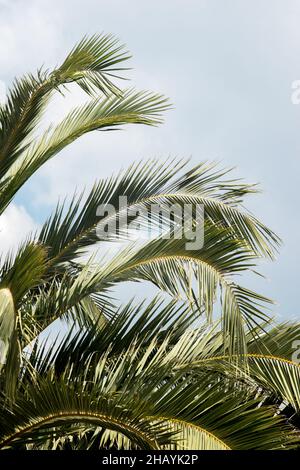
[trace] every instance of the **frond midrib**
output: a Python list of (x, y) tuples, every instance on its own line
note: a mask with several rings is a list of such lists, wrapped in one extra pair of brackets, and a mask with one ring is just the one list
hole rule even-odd
[(183, 426), (187, 426), (193, 428), (198, 431), (198, 432), (203, 433), (212, 439), (217, 442), (228, 450), (232, 450), (232, 448), (217, 436), (211, 432), (199, 425), (187, 421), (179, 418), (172, 418), (164, 416), (161, 416), (157, 417), (151, 417), (151, 419), (156, 419), (173, 423), (176, 423)]
[(77, 410), (75, 411), (57, 413), (53, 413), (46, 416), (38, 417), (36, 423), (25, 425), (13, 433), (3, 439), (0, 443), (0, 449), (7, 446), (16, 439), (29, 432), (39, 428), (41, 426), (54, 424), (62, 419), (66, 420), (69, 419), (73, 421), (81, 421), (95, 423), (99, 424), (99, 421), (103, 421), (120, 428), (121, 431), (129, 432), (135, 435), (144, 441), (148, 443), (149, 447), (154, 450), (159, 448), (158, 444), (147, 436), (137, 428), (125, 422), (104, 414), (93, 412), (81, 412)]
[[(128, 208), (132, 207), (138, 204), (143, 204), (163, 198), (169, 198), (173, 199), (183, 197), (192, 197), (197, 199), (200, 201), (205, 201), (212, 202), (220, 206), (231, 210), (236, 211), (244, 217), (251, 221), (251, 224), (257, 223), (259, 222), (250, 215), (238, 209), (233, 207), (229, 204), (227, 204), (219, 199), (203, 195), (179, 191), (181, 192), (165, 193), (161, 193), (153, 195), (148, 196), (135, 201), (129, 204)], [(60, 258), (70, 247), (75, 245), (78, 240), (84, 237), (94, 230), (99, 223), (99, 220), (83, 231), (72, 240), (62, 249), (60, 253), (53, 258), (53, 262)], [(102, 223), (107, 221), (112, 216), (105, 216), (100, 222)]]
[(217, 361), (226, 360), (234, 358), (250, 358), (264, 359), (272, 361), (276, 361), (284, 363), (300, 368), (300, 364), (296, 363), (297, 362), (282, 357), (269, 354), (262, 354), (248, 353), (246, 354), (242, 354), (224, 355), (214, 356), (203, 358), (189, 364), (184, 364), (176, 367), (180, 368), (185, 367), (188, 365), (195, 365), (207, 362), (213, 361)]

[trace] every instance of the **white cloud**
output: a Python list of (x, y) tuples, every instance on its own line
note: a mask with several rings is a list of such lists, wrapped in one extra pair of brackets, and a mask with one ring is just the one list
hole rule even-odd
[(0, 104), (5, 103), (6, 99), (6, 85), (4, 81), (0, 80)]
[(8, 74), (11, 80), (16, 74), (27, 72), (40, 66), (45, 60), (49, 63), (55, 63), (59, 54), (61, 39), (61, 18), (57, 9), (52, 7), (51, 2), (39, 1), (33, 0), (25, 2), (18, 0), (11, 0), (0, 2), (0, 66), (1, 74)]
[(38, 226), (23, 206), (20, 206), (13, 203), (7, 209), (0, 217), (0, 251), (1, 255), (2, 255), (12, 249), (15, 249), (18, 245), (21, 242), (32, 232), (34, 232), (38, 227)]

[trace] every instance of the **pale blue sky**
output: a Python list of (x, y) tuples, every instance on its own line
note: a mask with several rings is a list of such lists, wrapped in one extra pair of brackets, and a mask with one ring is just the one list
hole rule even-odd
[[(166, 124), (158, 129), (134, 127), (120, 133), (96, 134), (85, 137), (46, 165), (20, 193), (13, 208), (5, 218), (6, 227), (0, 238), (4, 245), (22, 236), (21, 231), (41, 222), (50, 212), (58, 196), (73, 191), (74, 187), (88, 186), (97, 178), (101, 178), (141, 157), (191, 156), (194, 163), (207, 159), (220, 160), (224, 166), (237, 166), (235, 174), (251, 182), (260, 182), (265, 193), (249, 200), (249, 207), (283, 238), (284, 244), (277, 262), (263, 266), (263, 272), (269, 277), (268, 281), (250, 280), (250, 286), (278, 301), (279, 305), (276, 309), (282, 318), (299, 317), (298, 294), (299, 231), (300, 227), (298, 206), (300, 201), (300, 106), (291, 104), (292, 82), (300, 79), (300, 0), (153, 0), (149, 1), (55, 0), (0, 0), (0, 93), (14, 76), (33, 70), (43, 64), (47, 67), (59, 63), (69, 49), (85, 34), (104, 31), (113, 33), (126, 43), (133, 55), (131, 77), (137, 87), (162, 92), (170, 97), (176, 108), (166, 115)], [(66, 105), (58, 100), (52, 107), (48, 119), (56, 119), (81, 97), (77, 96)], [(15, 233), (18, 220), (20, 229)]]

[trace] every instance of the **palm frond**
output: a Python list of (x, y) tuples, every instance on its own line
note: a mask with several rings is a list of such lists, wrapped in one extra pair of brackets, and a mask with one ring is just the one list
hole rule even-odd
[(2, 191), (1, 197), (3, 210), (7, 207), (12, 198), (20, 188), (34, 172), (38, 170), (42, 165), (68, 145), (86, 133), (97, 130), (101, 130), (114, 129), (125, 124), (141, 124), (154, 126), (162, 122), (161, 114), (169, 108), (168, 100), (161, 95), (148, 92), (136, 92), (132, 89), (119, 96), (112, 96), (106, 97), (101, 100), (95, 99), (71, 111), (61, 123), (57, 125), (54, 129), (50, 128), (40, 139), (36, 139), (26, 150), (16, 163), (12, 166), (7, 174), (7, 182)]
[(130, 55), (113, 35), (96, 34), (90, 37), (85, 37), (74, 47), (61, 65), (58, 70), (54, 72), (55, 76), (59, 82), (67, 83), (74, 80), (85, 92), (92, 95), (100, 91), (106, 95), (122, 93), (121, 91), (112, 81), (109, 77), (123, 78), (122, 74), (118, 77), (117, 72), (128, 70), (119, 64), (129, 59)]
[(33, 138), (32, 133), (41, 119), (44, 110), (53, 92), (70, 83), (75, 82), (90, 94), (94, 91), (102, 92), (106, 95), (120, 91), (108, 77), (118, 64), (128, 59), (128, 55), (114, 37), (110, 35), (95, 35), (90, 38), (86, 37), (72, 50), (60, 67), (50, 72), (39, 70), (36, 76), (31, 74), (16, 80), (8, 93), (7, 100), (0, 108), (0, 180), (7, 171), (27, 148)]
[[(271, 303), (269, 299), (242, 287), (232, 281), (231, 277), (251, 268), (255, 257), (243, 241), (232, 238), (230, 232), (207, 223), (204, 234), (205, 245), (201, 249), (190, 251), (185, 250), (185, 239), (175, 240), (156, 239), (145, 245), (135, 253), (128, 255), (128, 251), (119, 254), (110, 263), (111, 273), (104, 271), (107, 282), (111, 283), (120, 282), (124, 279), (134, 281), (144, 280), (149, 281), (176, 298), (189, 298), (192, 303), (195, 299), (199, 307), (199, 312), (204, 311), (210, 320), (216, 298), (218, 285), (221, 287), (221, 317), (223, 321), (224, 335), (231, 337), (229, 349), (232, 354), (246, 351), (246, 327), (253, 329), (254, 326), (269, 319), (269, 315), (266, 306)], [(199, 292), (194, 293), (193, 279)], [(99, 289), (104, 280), (104, 276), (99, 285)]]
[[(21, 386), (29, 397), (26, 401), (18, 402), (12, 414), (8, 409), (1, 418), (2, 448), (18, 442), (27, 443), (33, 438), (35, 442), (42, 442), (53, 435), (53, 427), (67, 426), (68, 431), (71, 423), (98, 427), (111, 430), (124, 435), (138, 447), (147, 448), (157, 446), (161, 448), (186, 446), (187, 429), (193, 430), (193, 442), (197, 441), (201, 449), (216, 448), (229, 449), (274, 449), (292, 445), (296, 438), (292, 430), (280, 416), (275, 416), (273, 408), (259, 406), (262, 399), (255, 399), (252, 395), (236, 388), (233, 382), (220, 380), (212, 374), (194, 374), (190, 368), (190, 379), (186, 369), (180, 372), (176, 366), (189, 356), (188, 346), (191, 342), (191, 333), (183, 335), (178, 344), (172, 345), (167, 337), (160, 345), (157, 337), (146, 347), (132, 343), (130, 348), (117, 355), (113, 360), (108, 351), (97, 357), (91, 354), (84, 371), (79, 372), (71, 366), (60, 372), (60, 378), (50, 369), (47, 373), (48, 379), (32, 378), (33, 382), (23, 379)], [(156, 436), (152, 441), (146, 440), (145, 436)], [(135, 404), (134, 410), (130, 405), (133, 399)], [(133, 420), (135, 432), (131, 433)], [(114, 422), (117, 415), (118, 425)], [(140, 437), (139, 441), (136, 436), (136, 432)]]
[[(169, 206), (176, 205), (183, 210), (185, 203), (194, 206), (203, 205), (205, 217), (213, 223), (232, 231), (232, 236), (244, 240), (258, 256), (266, 255), (272, 258), (275, 247), (279, 245), (279, 238), (269, 229), (238, 205), (243, 197), (256, 191), (255, 186), (229, 180), (221, 180), (225, 170), (214, 171), (216, 165), (203, 163), (188, 171), (181, 176), (177, 176), (179, 171), (184, 168), (187, 162), (180, 160), (168, 160), (162, 163), (156, 160), (149, 160), (131, 166), (128, 170), (115, 177), (96, 183), (85, 200), (81, 194), (77, 199), (73, 198), (66, 211), (63, 204), (57, 207), (52, 217), (45, 223), (38, 239), (47, 245), (56, 263), (70, 261), (84, 253), (85, 248), (98, 242), (101, 238), (98, 228), (106, 225), (110, 217), (97, 215), (98, 206), (112, 205), (115, 209), (115, 214), (116, 224), (116, 233), (108, 233), (110, 240), (118, 239), (129, 236), (128, 231), (122, 232), (121, 215), (124, 211), (140, 213), (139, 222), (144, 216), (145, 222), (152, 229), (159, 228), (164, 221), (162, 216), (157, 220), (150, 215), (151, 205)], [(126, 196), (128, 207), (119, 207), (119, 196)]]

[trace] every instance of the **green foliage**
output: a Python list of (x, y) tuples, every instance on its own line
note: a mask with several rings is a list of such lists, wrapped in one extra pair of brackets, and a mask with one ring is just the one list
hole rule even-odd
[[(251, 291), (236, 281), (246, 272), (256, 273), (257, 262), (263, 257), (273, 259), (280, 243), (278, 236), (244, 208), (244, 197), (257, 192), (257, 187), (231, 178), (228, 172), (206, 161), (190, 169), (186, 161), (169, 159), (164, 162), (153, 159), (135, 164), (118, 175), (97, 182), (88, 194), (74, 195), (71, 201), (60, 204), (38, 232), (30, 236), (13, 252), (2, 256), (0, 267), (0, 449), (96, 449), (100, 448), (191, 449), (285, 449), (297, 445), (300, 437), (287, 418), (286, 408), (297, 414), (300, 406), (299, 365), (291, 361), (291, 343), (298, 338), (299, 325), (271, 325), (268, 308), (272, 302), (263, 295)], [(111, 35), (95, 35), (78, 43), (59, 67), (15, 80), (0, 111), (0, 215), (4, 212), (20, 188), (41, 166), (83, 135), (94, 130), (115, 130), (127, 124), (159, 125), (169, 105), (168, 100), (156, 93), (122, 89), (120, 85), (124, 70), (123, 63), (130, 57)], [(151, 204), (202, 204), (205, 212), (203, 247), (188, 251), (185, 239), (165, 238), (158, 234), (160, 227), (174, 235), (164, 216), (150, 219), (146, 210), (138, 220), (144, 228), (149, 222), (157, 235), (143, 244), (131, 239), (121, 222), (122, 208), (114, 215), (118, 230), (108, 238), (110, 243), (127, 242), (116, 254), (106, 257), (107, 239), (99, 237), (97, 227), (106, 225), (110, 216), (97, 216), (97, 206), (111, 204), (118, 208), (119, 196), (126, 195), (131, 210), (149, 209)], [(43, 115), (53, 94), (67, 92), (70, 84), (78, 85), (86, 94), (87, 102), (69, 113), (62, 121), (44, 132), (40, 130)], [(114, 289), (123, 282), (151, 282), (164, 295), (149, 302), (116, 306)], [(55, 321), (62, 318), (70, 328), (65, 336), (41, 341), (41, 333)], [(99, 248), (102, 257), (87, 258), (92, 248)], [(198, 220), (191, 216), (194, 228)]]

